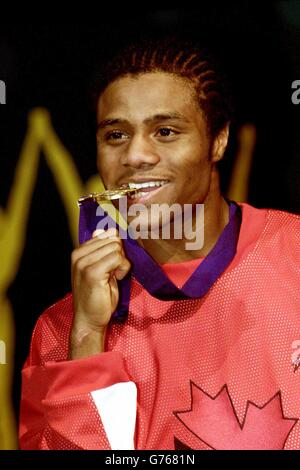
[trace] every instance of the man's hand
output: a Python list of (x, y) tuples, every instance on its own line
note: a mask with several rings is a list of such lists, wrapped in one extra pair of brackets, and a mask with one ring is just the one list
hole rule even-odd
[(106, 328), (118, 304), (119, 296), (117, 281), (123, 279), (130, 269), (130, 264), (124, 253), (122, 242), (116, 229), (110, 229), (106, 231), (96, 230), (93, 234), (93, 238), (72, 252), (72, 282), (74, 317), (70, 339), (69, 359), (77, 359), (90, 356), (104, 351), (104, 343)]

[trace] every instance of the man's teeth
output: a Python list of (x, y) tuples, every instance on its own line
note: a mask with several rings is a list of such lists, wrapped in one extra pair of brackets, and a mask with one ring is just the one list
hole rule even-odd
[(131, 194), (130, 197), (131, 199), (135, 199), (141, 197), (142, 197), (149, 194), (150, 193), (140, 191), (134, 194)]
[[(128, 184), (129, 188), (135, 189), (139, 190), (139, 189), (155, 187), (160, 187), (169, 182), (167, 181), (151, 181), (153, 182), (137, 183), (130, 183)], [(141, 191), (137, 191), (139, 192), (130, 195), (130, 198), (135, 199), (139, 197), (142, 197), (149, 194), (149, 193)]]
[(138, 183), (129, 183), (129, 188), (135, 189), (139, 189), (153, 187), (158, 187), (163, 185), (167, 183), (167, 181), (150, 181), (152, 182)]

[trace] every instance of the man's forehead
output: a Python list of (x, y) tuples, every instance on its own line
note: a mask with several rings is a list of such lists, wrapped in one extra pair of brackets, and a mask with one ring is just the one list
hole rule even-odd
[(175, 79), (172, 75), (163, 73), (153, 73), (140, 76), (134, 78), (126, 77), (119, 79), (108, 86), (104, 92), (100, 97), (98, 103), (98, 121), (105, 119), (125, 119), (129, 115), (140, 121), (150, 120), (155, 115), (171, 115), (175, 118), (183, 117), (188, 118), (191, 112), (195, 110), (197, 106), (191, 85), (184, 80)]

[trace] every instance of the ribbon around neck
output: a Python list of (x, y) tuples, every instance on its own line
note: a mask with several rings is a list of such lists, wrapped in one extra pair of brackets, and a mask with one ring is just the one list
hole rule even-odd
[[(127, 317), (129, 308), (131, 280), (133, 276), (150, 295), (160, 300), (167, 301), (202, 298), (226, 269), (236, 254), (237, 245), (242, 217), (241, 207), (233, 201), (228, 201), (229, 207), (229, 221), (223, 230), (215, 245), (202, 262), (186, 282), (181, 289), (177, 288), (151, 256), (132, 238), (111, 219), (111, 225), (117, 228), (123, 241), (126, 254), (132, 266), (131, 270), (123, 280), (118, 281), (119, 291), (119, 300), (117, 308), (112, 317), (123, 322)], [(102, 215), (96, 215), (98, 204), (91, 200), (80, 206), (79, 229), (79, 240), (81, 244), (90, 239), (98, 224), (103, 218), (109, 219), (106, 213)]]

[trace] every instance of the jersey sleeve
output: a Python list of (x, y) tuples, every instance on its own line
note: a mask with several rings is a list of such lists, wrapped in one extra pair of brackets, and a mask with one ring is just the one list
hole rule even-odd
[(134, 449), (134, 443), (137, 401), (137, 393), (136, 386), (127, 373), (123, 357), (119, 352), (111, 351), (78, 360), (67, 360), (67, 350), (62, 344), (53, 326), (43, 315), (39, 320), (32, 337), (30, 352), (22, 372), (22, 388), (19, 436), (21, 450), (65, 450), (96, 449), (130, 450)]

